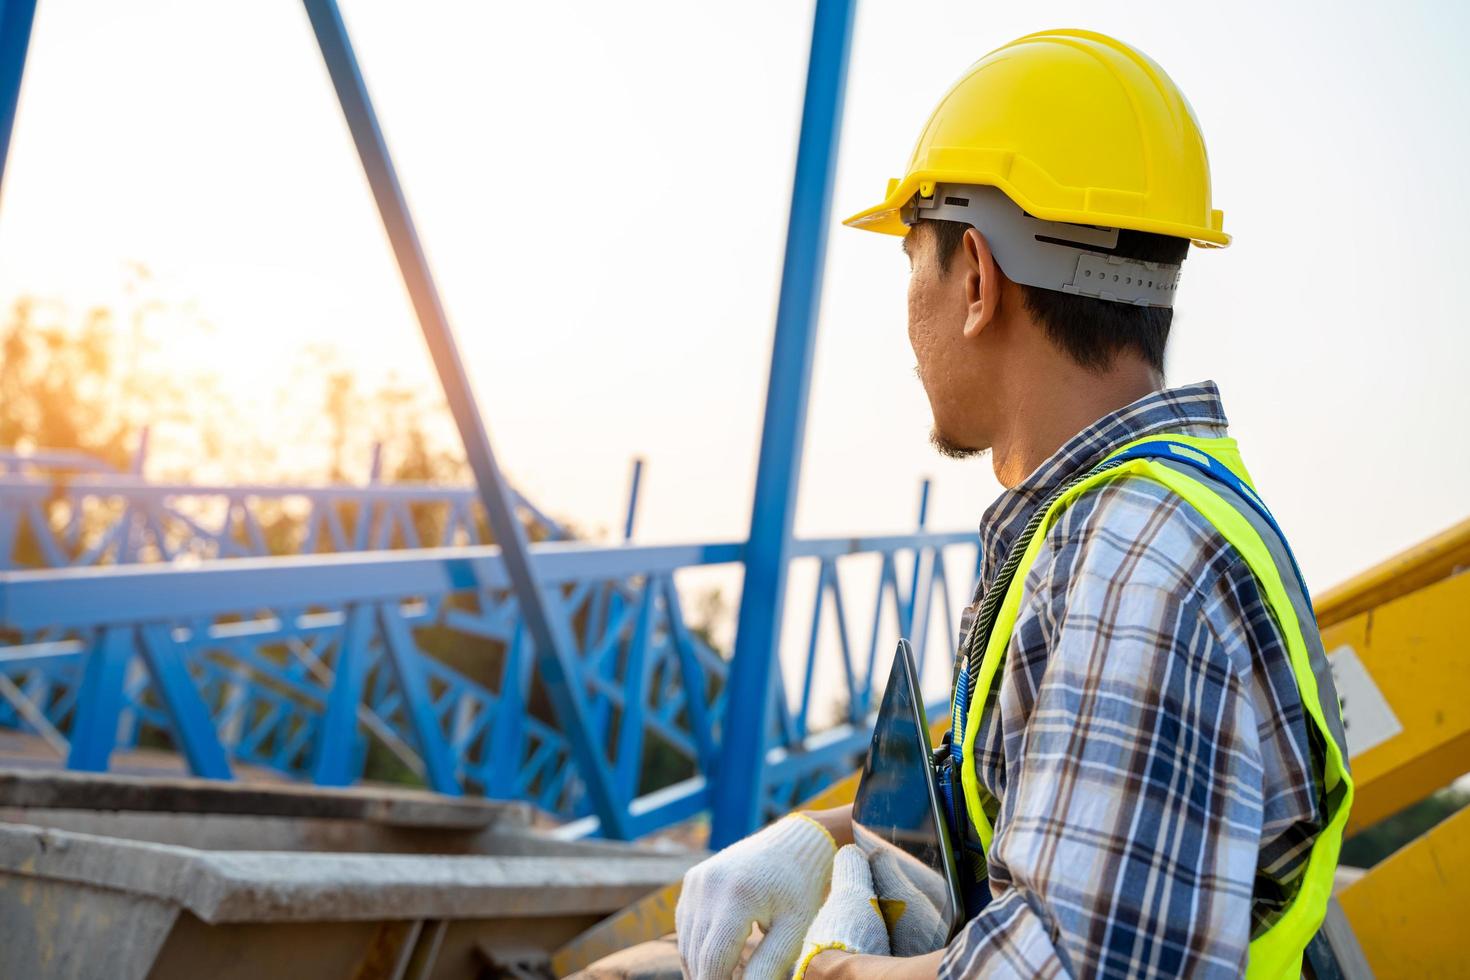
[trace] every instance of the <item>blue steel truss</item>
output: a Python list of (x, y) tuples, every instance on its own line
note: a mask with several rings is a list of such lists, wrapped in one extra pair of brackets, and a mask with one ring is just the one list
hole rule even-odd
[[(382, 484), (375, 474), (366, 485), (209, 484), (151, 481), (140, 477), (141, 453), (131, 473), (116, 473), (101, 461), (81, 453), (57, 451), (18, 452), (0, 449), (0, 568), (85, 566), (146, 560), (211, 560), (221, 558), (428, 547), (491, 543), (474, 488), (405, 483)], [(519, 517), (541, 540), (566, 540), (568, 530), (512, 488), (511, 493)], [(625, 535), (630, 537), (636, 509), (637, 479), (631, 492)], [(284, 516), (289, 535), (271, 534), (271, 527)]]
[[(499, 548), (479, 547), (217, 561), (190, 568), (164, 563), (85, 569), (50, 569), (0, 573), (0, 620), (10, 637), (0, 648), (0, 724), (39, 735), (74, 769), (105, 770), (115, 749), (151, 730), (179, 749), (197, 775), (229, 778), (242, 766), (263, 768), (332, 786), (357, 781), (371, 741), (391, 752), (435, 790), (529, 800), (566, 819), (591, 818), (582, 829), (638, 836), (709, 807), (709, 776), (715, 769), (729, 724), (728, 662), (688, 627), (676, 579), (683, 570), (738, 564), (745, 549), (736, 541), (692, 545), (591, 547), (574, 543), (543, 543), (530, 549), (538, 590), (573, 641), (575, 677), (620, 816), (616, 829), (598, 820), (568, 736), (546, 704), (519, 604)], [(790, 691), (777, 676), (775, 717), (763, 740), (760, 818), (764, 819), (848, 769), (866, 742), (878, 655), (896, 634), (881, 629), (886, 611), (898, 632), (917, 637), (922, 658), (932, 616), (954, 635), (953, 575), (972, 576), (976, 547), (973, 532), (921, 532), (883, 537), (794, 540), (791, 558), (816, 580), (807, 647)], [(684, 767), (683, 779), (651, 787), (641, 779), (646, 752), (655, 741)], [(823, 698), (812, 688), (823, 649), (838, 660), (841, 696)], [(862, 596), (873, 614), (854, 619), (852, 581), (866, 555)], [(818, 729), (812, 715), (823, 701), (843, 710), (833, 725)], [(462, 652), (459, 669), (446, 662), (445, 649)]]
[[(507, 485), (474, 396), (335, 0), (302, 0), (476, 478), (475, 490), (158, 486), (131, 475), (96, 472), (70, 478), (60, 494), (13, 458), (0, 457), (0, 569), (25, 526), (50, 568), (0, 570), (0, 723), (36, 734), (74, 769), (105, 769), (118, 746), (165, 738), (200, 776), (229, 778), (248, 765), (339, 786), (359, 778), (369, 749), (382, 746), (435, 790), (531, 800), (593, 833), (630, 838), (711, 809), (715, 844), (732, 841), (849, 766), (867, 740), (886, 611), (925, 657), (931, 617), (944, 616), (945, 636), (955, 635), (951, 552), (962, 548), (967, 580), (979, 562), (973, 533), (923, 530), (905, 536), (802, 540), (791, 534), (855, 0), (817, 0), (750, 534), (746, 541), (654, 547), (527, 542), (529, 506)], [(728, 662), (688, 627), (676, 579), (687, 569), (744, 564), (735, 653)], [(35, 6), (34, 0), (0, 0), (0, 190)], [(809, 640), (795, 685), (789, 689), (778, 657), (788, 576), (803, 564), (816, 574)], [(271, 496), (305, 499), (310, 531), (292, 556), (270, 556), (249, 501)], [(853, 643), (851, 579), (863, 558), (878, 567), (866, 647)], [(816, 686), (823, 649), (839, 658), (841, 716), (818, 731)], [(448, 533), (433, 543), (409, 536), (411, 506), (426, 503), (446, 508)], [(115, 517), (85, 543), (87, 501), (108, 501)], [(497, 546), (475, 544), (470, 499), (481, 507)], [(679, 761), (671, 774), (649, 779), (646, 762), (654, 756)], [(630, 496), (629, 534), (640, 474), (635, 468)], [(311, 554), (327, 538), (334, 554)], [(374, 550), (394, 541), (412, 550)]]

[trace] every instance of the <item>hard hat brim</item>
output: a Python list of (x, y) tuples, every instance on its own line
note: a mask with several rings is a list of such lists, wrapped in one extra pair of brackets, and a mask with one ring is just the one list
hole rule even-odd
[[(1126, 229), (1187, 239), (1202, 247), (1228, 247), (1232, 238), (1219, 227), (1206, 227), (1154, 220), (1143, 216), (1111, 213), (1094, 209), (1045, 208), (1025, 199), (1009, 181), (994, 175), (989, 176), (968, 172), (926, 169), (912, 172), (901, 180), (890, 181), (890, 191), (884, 201), (850, 216), (842, 222), (846, 226), (901, 237), (907, 234), (908, 228), (900, 218), (901, 210), (919, 190), (920, 184), (977, 184), (997, 187), (1026, 212), (1041, 220)], [(1211, 217), (1223, 224), (1223, 216), (1217, 210)]]

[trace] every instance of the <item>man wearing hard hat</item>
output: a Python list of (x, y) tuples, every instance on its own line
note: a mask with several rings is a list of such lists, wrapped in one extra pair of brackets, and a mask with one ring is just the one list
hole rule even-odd
[(961, 875), (989, 888), (946, 948), (926, 953), (922, 923), (901, 912), (885, 923), (865, 857), (852, 846), (848, 810), (791, 815), (689, 871), (677, 912), (680, 955), (695, 980), (730, 976), (753, 924), (764, 930), (747, 977), (816, 976), (1300, 976), (1304, 952), (1323, 920), (1352, 793), (1339, 710), (1310, 605), (1289, 547), (1251, 483), (1212, 382), (1165, 388), (1162, 359), (1188, 245), (1227, 246), (1222, 213), (1212, 208), (1206, 148), (1190, 106), (1169, 77), (1142, 53), (1103, 35), (1066, 29), (1025, 36), (985, 56), (947, 93), (922, 131), (905, 176), (890, 182), (885, 199), (845, 224), (901, 237), (910, 263), (909, 335), (934, 418), (933, 443), (949, 456), (989, 453), (1004, 494), (983, 515), (981, 578), (957, 655), (951, 748)]

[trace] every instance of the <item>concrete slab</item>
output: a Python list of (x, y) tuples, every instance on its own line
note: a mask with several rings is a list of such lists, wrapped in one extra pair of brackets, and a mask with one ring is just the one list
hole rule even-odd
[(549, 976), (549, 953), (617, 910), (679, 878), (700, 855), (664, 847), (562, 838), (539, 827), (529, 806), (372, 787), (338, 789), (32, 770), (0, 772), (0, 977), (55, 977), (70, 980), (258, 980), (314, 980), (326, 976), (389, 980), (461, 980), (488, 975)]
[(358, 820), (240, 815), (29, 808), (0, 806), (0, 823), (24, 824), (84, 834), (187, 847), (205, 851), (307, 851), (353, 853), (531, 856), (541, 854), (560, 856), (609, 854), (619, 856), (641, 853), (684, 853), (668, 845), (636, 845), (596, 840), (563, 840), (519, 827), (457, 828), (388, 825)]
[(30, 880), (60, 880), (161, 900), (182, 907), (206, 923), (568, 915), (610, 912), (681, 876), (693, 862), (693, 856), (660, 854), (611, 855), (465, 856), (275, 852), (207, 852), (191, 848), (109, 838), (20, 824), (0, 825), (0, 890), (12, 892)]
[(51, 980), (144, 980), (171, 932), (179, 913), (177, 907), (159, 900), (52, 879), (14, 879), (0, 871), (0, 975)]
[(220, 814), (362, 820), (391, 826), (475, 829), (530, 826), (533, 808), (522, 803), (451, 797), (429, 792), (374, 787), (330, 788), (292, 784), (253, 784), (179, 777), (149, 777), (39, 769), (0, 769), (0, 806), (75, 809)]

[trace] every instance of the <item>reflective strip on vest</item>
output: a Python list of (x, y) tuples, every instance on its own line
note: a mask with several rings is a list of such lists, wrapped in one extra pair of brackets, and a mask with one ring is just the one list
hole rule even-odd
[[(1295, 895), (1272, 926), (1249, 943), (1247, 978), (1300, 977), (1303, 951), (1322, 923), (1331, 894), (1334, 873), (1353, 794), (1338, 700), (1309, 600), (1300, 583), (1285, 543), (1271, 525), (1230, 487), (1187, 464), (1163, 458), (1135, 458), (1081, 480), (1055, 500), (1029, 542), (1004, 597), (986, 644), (975, 687), (969, 693), (962, 743), (961, 779), (967, 812), (980, 843), (988, 854), (994, 832), (981, 801), (974, 751), (987, 696), (1007, 648), (1021, 602), (1025, 577), (1061, 512), (1079, 495), (1106, 481), (1126, 475), (1140, 476), (1163, 484), (1196, 509), (1246, 561), (1260, 585), (1284, 639), (1302, 703), (1323, 742), (1328, 820), (1312, 847)], [(1216, 459), (1253, 491), (1233, 440), (1165, 435), (1136, 440), (1111, 455), (1151, 442), (1182, 443)]]

